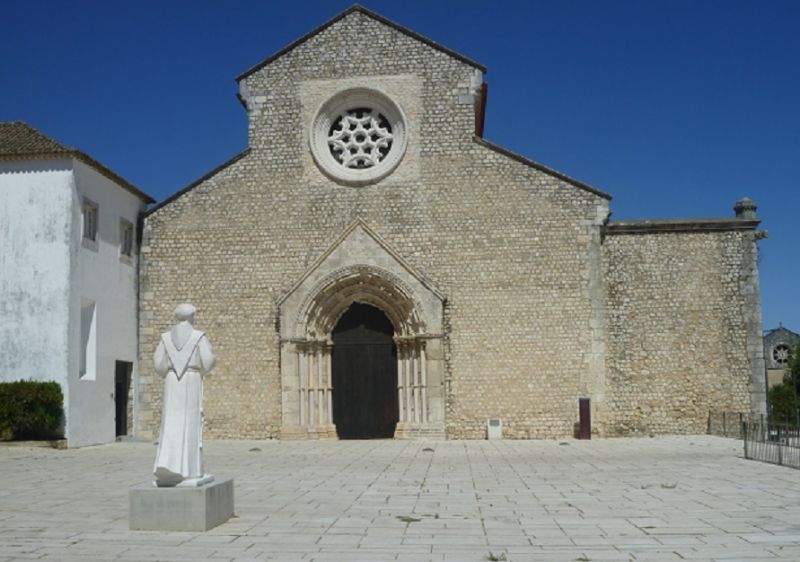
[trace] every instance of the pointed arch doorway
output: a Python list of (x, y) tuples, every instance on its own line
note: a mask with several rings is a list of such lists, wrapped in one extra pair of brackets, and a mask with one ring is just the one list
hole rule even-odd
[(333, 394), (333, 419), (339, 439), (390, 438), (394, 436), (398, 420), (397, 381), (397, 349), (393, 338), (394, 326), (387, 316), (378, 308), (355, 301), (341, 316), (332, 332), (332, 385), (337, 390)]
[[(394, 438), (444, 438), (445, 393), (444, 296), (361, 221), (356, 219), (278, 301), (278, 328), (280, 335), (281, 419), (281, 439), (332, 439), (361, 436), (358, 423), (344, 419), (342, 432), (337, 428), (339, 415), (375, 415), (376, 410), (386, 416), (383, 422), (361, 422), (367, 437), (385, 435), (394, 423)], [(346, 380), (348, 352), (345, 348), (345, 333), (363, 325), (349, 318), (350, 309), (375, 316), (363, 324), (380, 345), (387, 346), (390, 337), (394, 372), (383, 352), (383, 371), (391, 374), (381, 380), (379, 389), (360, 394), (347, 388), (349, 382), (356, 384), (358, 377)], [(334, 354), (343, 359), (343, 371), (334, 379)], [(395, 404), (388, 404), (385, 397), (391, 387)], [(362, 359), (351, 359), (350, 363), (364, 363)], [(356, 337), (355, 346), (365, 344)], [(351, 355), (365, 351), (350, 350)], [(363, 381), (362, 386), (375, 381)]]

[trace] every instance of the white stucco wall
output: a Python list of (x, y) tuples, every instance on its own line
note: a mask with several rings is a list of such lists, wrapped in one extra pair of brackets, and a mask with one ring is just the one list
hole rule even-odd
[[(135, 377), (137, 352), (137, 251), (135, 247), (131, 259), (120, 259), (120, 218), (126, 219), (136, 227), (138, 214), (145, 207), (141, 200), (81, 161), (70, 158), (57, 160), (33, 160), (0, 162), (0, 382), (28, 379), (59, 382), (65, 395), (65, 434), (71, 447), (109, 442), (115, 440), (115, 360), (132, 362)], [(81, 347), (87, 339), (81, 335), (81, 308), (89, 301), (94, 302), (95, 344), (86, 362), (94, 371), (94, 377), (80, 377)], [(98, 237), (95, 250), (82, 245), (82, 203), (85, 196), (98, 205)]]
[[(70, 278), (71, 282), (69, 341), (69, 421), (66, 432), (71, 447), (114, 441), (115, 437), (115, 406), (114, 395), (115, 360), (133, 362), (132, 378), (136, 372), (137, 344), (137, 280), (136, 247), (131, 260), (120, 259), (120, 218), (126, 219), (136, 227), (138, 214), (143, 207), (141, 200), (82, 162), (74, 161), (75, 178), (72, 199), (72, 250), (74, 257)], [(96, 326), (96, 376), (80, 378), (81, 318), (81, 303), (95, 302)], [(96, 251), (82, 244), (82, 227), (81, 210), (84, 196), (98, 205), (98, 233)]]
[(20, 162), (0, 162), (0, 381), (11, 381), (29, 379), (43, 381), (55, 380), (61, 384), (67, 403), (68, 354), (69, 290), (72, 190), (72, 160), (64, 159)]

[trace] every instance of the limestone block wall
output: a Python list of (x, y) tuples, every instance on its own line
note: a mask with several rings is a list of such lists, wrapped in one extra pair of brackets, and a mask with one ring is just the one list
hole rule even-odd
[(577, 397), (586, 392), (587, 378), (600, 376), (592, 370), (593, 310), (589, 281), (592, 275), (593, 232), (599, 229), (598, 215), (604, 218), (607, 212), (606, 201), (526, 169), (504, 157), (488, 153), (471, 173), (488, 190), (463, 193), (466, 203), (449, 217), (450, 228), (438, 234), (450, 243), (438, 261), (430, 264), (449, 299), (446, 314), (450, 344), (448, 357), (450, 368), (446, 424), (449, 436), (459, 438), (484, 438), (487, 417), (502, 418), (506, 437), (523, 438), (571, 435), (577, 416)]
[[(355, 219), (360, 219), (444, 295), (445, 426), (449, 438), (484, 438), (487, 417), (502, 417), (507, 438), (569, 435), (577, 418), (577, 397), (602, 380), (603, 356), (600, 250), (600, 227), (608, 212), (606, 197), (474, 139), (476, 68), (355, 11), (242, 80), (242, 95), (250, 115), (250, 150), (146, 217), (141, 262), (140, 376), (138, 382), (138, 433), (144, 437), (158, 433), (161, 385), (149, 368), (159, 333), (170, 327), (174, 305), (187, 300), (198, 306), (197, 325), (208, 332), (220, 360), (206, 384), (206, 434), (212, 437), (266, 438), (279, 435), (281, 419), (279, 317), (276, 303)], [(319, 103), (339, 89), (360, 85), (381, 89), (401, 106), (409, 122), (408, 149), (397, 170), (376, 184), (357, 188), (337, 184), (319, 172), (308, 150), (309, 125)]]
[(755, 232), (735, 229), (732, 223), (731, 230), (658, 232), (648, 228), (624, 232), (610, 228), (603, 244), (607, 311), (606, 338), (607, 424), (604, 429), (605, 434), (700, 433), (705, 432), (709, 411), (745, 412), (759, 411), (758, 396), (763, 397), (763, 389), (759, 388), (759, 373), (763, 384), (763, 358), (754, 349), (753, 333), (760, 334), (760, 309), (757, 302), (758, 284), (755, 256)]
[(439, 168), (442, 176), (431, 174), (424, 185), (400, 184), (345, 190), (328, 185), (311, 186), (275, 181), (265, 174), (258, 189), (248, 187), (252, 154), (147, 218), (142, 251), (139, 421), (145, 435), (158, 431), (161, 384), (147, 368), (159, 334), (170, 326), (175, 304), (189, 300), (198, 307), (197, 325), (208, 332), (219, 355), (219, 365), (206, 384), (206, 415), (208, 435), (223, 437), (269, 437), (277, 434), (280, 417), (279, 344), (276, 328), (277, 301), (354, 218), (360, 218), (445, 293), (446, 425), (449, 436), (483, 438), (486, 417), (502, 416), (509, 437), (569, 435), (577, 415), (575, 400), (591, 362), (590, 252), (599, 208), (605, 209), (605, 201), (476, 145), (460, 164)]

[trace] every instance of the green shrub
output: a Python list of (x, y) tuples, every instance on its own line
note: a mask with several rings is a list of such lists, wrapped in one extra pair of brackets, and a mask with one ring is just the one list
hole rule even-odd
[(795, 423), (797, 419), (796, 406), (797, 408), (797, 400), (794, 385), (789, 382), (784, 382), (769, 389), (768, 398), (771, 416), (771, 420), (776, 423)]
[(797, 342), (789, 351), (788, 369), (791, 375), (793, 380), (797, 383), (800, 379), (800, 342)]
[(771, 418), (774, 423), (786, 423), (796, 425), (800, 419), (800, 375), (800, 341), (790, 349), (786, 375), (783, 383), (772, 387), (768, 392), (768, 400)]
[(57, 382), (18, 381), (16, 382), (0, 383), (0, 438), (27, 439), (43, 439), (61, 437), (58, 433), (61, 428), (64, 416), (63, 411), (63, 394)]

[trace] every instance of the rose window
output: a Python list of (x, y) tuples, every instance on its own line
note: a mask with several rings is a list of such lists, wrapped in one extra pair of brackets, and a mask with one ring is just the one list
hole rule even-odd
[(779, 365), (783, 366), (787, 365), (789, 357), (789, 346), (782, 344), (775, 346), (772, 354), (775, 362)]
[(365, 185), (379, 181), (391, 173), (403, 158), (407, 140), (407, 129), (403, 112), (389, 97), (380, 92), (364, 88), (357, 88), (338, 93), (321, 106), (313, 122), (310, 137), (310, 147), (314, 158), (321, 171), (337, 182), (357, 186)]
[(337, 161), (347, 168), (363, 169), (371, 167), (383, 160), (390, 151), (393, 138), (391, 125), (385, 116), (369, 108), (362, 107), (349, 110), (335, 120), (329, 132), (328, 142), (331, 153)]

